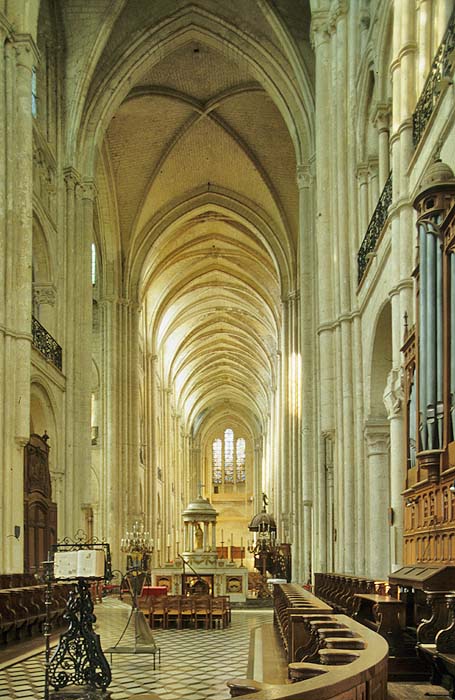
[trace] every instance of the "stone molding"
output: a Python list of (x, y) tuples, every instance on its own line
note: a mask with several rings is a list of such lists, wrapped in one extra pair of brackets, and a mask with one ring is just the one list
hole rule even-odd
[(12, 26), (6, 17), (3, 12), (0, 11), (0, 40), (3, 44), (8, 38), (11, 42), (13, 39), (13, 28)]

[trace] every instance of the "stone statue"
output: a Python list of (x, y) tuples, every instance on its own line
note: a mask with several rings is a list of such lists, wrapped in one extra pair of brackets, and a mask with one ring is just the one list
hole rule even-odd
[(203, 532), (201, 527), (199, 523), (196, 523), (195, 534), (195, 543), (196, 549), (202, 549), (203, 547)]

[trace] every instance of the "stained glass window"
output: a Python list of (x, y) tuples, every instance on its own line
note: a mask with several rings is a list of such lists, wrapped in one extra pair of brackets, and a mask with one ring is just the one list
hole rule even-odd
[(236, 482), (244, 482), (246, 478), (245, 465), (245, 438), (238, 438), (236, 441)]
[(234, 434), (232, 429), (226, 429), (224, 435), (224, 479), (225, 483), (234, 483)]
[(214, 484), (222, 484), (222, 441), (219, 437), (213, 441), (212, 448), (212, 472), (213, 474), (212, 478)]
[(227, 428), (224, 432), (223, 438), (216, 438), (212, 444), (212, 481), (214, 485), (227, 484), (244, 484), (246, 480), (246, 442), (244, 438), (235, 438), (234, 432), (231, 428)]

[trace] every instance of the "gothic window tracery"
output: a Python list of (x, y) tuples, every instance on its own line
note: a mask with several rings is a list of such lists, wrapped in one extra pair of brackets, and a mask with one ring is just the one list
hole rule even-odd
[(246, 479), (246, 442), (244, 437), (236, 437), (232, 428), (226, 428), (222, 438), (215, 438), (212, 443), (212, 482), (215, 486), (226, 485), (239, 485), (245, 483)]

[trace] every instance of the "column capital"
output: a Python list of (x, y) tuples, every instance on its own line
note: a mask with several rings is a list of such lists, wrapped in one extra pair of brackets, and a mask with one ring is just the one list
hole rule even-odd
[(358, 164), (357, 169), (357, 177), (360, 181), (360, 185), (365, 184), (367, 184), (368, 180), (368, 175), (369, 167), (368, 163), (364, 162)]
[(50, 283), (33, 283), (33, 302), (40, 305), (47, 304), (51, 306), (55, 306), (56, 300), (56, 288), (54, 284)]
[(300, 299), (300, 290), (296, 289), (298, 290), (293, 290), (288, 292), (285, 296), (282, 297), (282, 303), (284, 307), (288, 307), (291, 302), (298, 302)]
[(86, 200), (94, 201), (97, 195), (97, 189), (94, 180), (88, 179), (84, 179), (80, 184), (80, 193), (81, 199)]
[(316, 12), (312, 15), (310, 31), (310, 40), (312, 46), (315, 50), (325, 43), (328, 43), (330, 38), (329, 27), (329, 17), (328, 12)]
[(12, 44), (16, 57), (16, 66), (22, 66), (31, 72), (33, 67), (38, 65), (40, 58), (40, 53), (31, 34), (14, 34), (12, 38)]
[(376, 106), (372, 121), (375, 125), (379, 133), (385, 131), (389, 131), (390, 126), (390, 122), (391, 110), (390, 105), (386, 103), (377, 103)]
[(296, 170), (297, 180), (297, 184), (299, 189), (306, 189), (310, 188), (314, 180), (310, 164), (298, 164)]
[(377, 419), (370, 419), (365, 423), (364, 430), (364, 435), (366, 443), (368, 457), (375, 455), (387, 455), (390, 440), (389, 425), (385, 420)]
[(332, 32), (336, 30), (336, 25), (340, 19), (342, 17), (347, 14), (347, 4), (346, 0), (334, 0), (330, 9), (329, 21), (330, 29)]
[(37, 46), (33, 38), (30, 34), (14, 34), (12, 38), (12, 43), (16, 56), (16, 66), (22, 66), (31, 71), (34, 66), (38, 65), (40, 58), (40, 54)]
[(76, 190), (76, 187), (80, 184), (81, 178), (79, 172), (71, 166), (69, 166), (63, 170), (63, 174), (67, 190)]
[(368, 159), (367, 168), (368, 166), (368, 172), (370, 173), (372, 172), (376, 174), (378, 168), (379, 162), (379, 160), (377, 156), (370, 156)]

